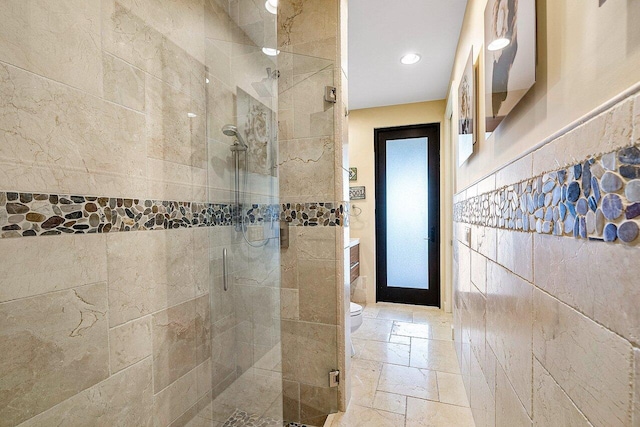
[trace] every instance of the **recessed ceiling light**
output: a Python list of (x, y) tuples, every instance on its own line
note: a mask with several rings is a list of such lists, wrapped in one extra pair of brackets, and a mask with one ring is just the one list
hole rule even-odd
[(401, 58), (401, 63), (407, 65), (411, 65), (416, 63), (420, 61), (421, 57), (419, 54), (414, 53), (410, 53), (405, 55)]
[(277, 12), (278, 0), (266, 0), (265, 5), (266, 10), (271, 13), (273, 14), (277, 14)]
[(499, 38), (497, 39), (492, 41), (486, 48), (490, 51), (497, 51), (505, 48), (510, 44), (510, 40), (506, 38)]
[(268, 56), (275, 56), (279, 54), (281, 52), (277, 49), (273, 48), (263, 47), (262, 50), (263, 53)]
[(198, 116), (195, 113), (189, 112), (187, 113), (187, 117), (191, 118), (195, 118)]

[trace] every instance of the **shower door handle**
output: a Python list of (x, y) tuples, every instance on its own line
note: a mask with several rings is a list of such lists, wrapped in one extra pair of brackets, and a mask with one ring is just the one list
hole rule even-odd
[(222, 261), (223, 267), (223, 287), (224, 291), (228, 291), (228, 276), (227, 255), (227, 249), (223, 247), (223, 263)]

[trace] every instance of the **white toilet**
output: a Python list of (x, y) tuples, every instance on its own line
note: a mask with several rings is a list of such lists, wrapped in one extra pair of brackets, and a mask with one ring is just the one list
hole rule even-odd
[[(351, 301), (350, 306), (351, 331), (352, 335), (361, 325), (363, 320), (363, 312), (362, 314), (363, 308), (359, 305)], [(355, 355), (355, 350), (352, 342), (351, 345), (351, 356)]]

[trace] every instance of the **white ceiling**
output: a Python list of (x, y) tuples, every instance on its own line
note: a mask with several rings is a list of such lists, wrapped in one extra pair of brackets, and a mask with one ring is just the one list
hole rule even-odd
[[(349, 88), (349, 109), (357, 109), (442, 99), (446, 97), (451, 72), (467, 0), (349, 0), (348, 22), (349, 56), (348, 72)], [(408, 52), (418, 52), (423, 58), (415, 65), (402, 65), (399, 59)]]

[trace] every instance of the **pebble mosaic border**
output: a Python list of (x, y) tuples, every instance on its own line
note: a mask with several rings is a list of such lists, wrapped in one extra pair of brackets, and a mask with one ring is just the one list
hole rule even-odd
[(345, 211), (345, 204), (341, 203), (324, 203), (321, 202), (317, 203), (282, 203), (281, 219), (285, 220), (293, 225), (300, 226), (337, 226), (344, 225), (343, 219), (346, 218)]
[[(104, 197), (16, 192), (0, 192), (0, 238), (5, 238), (70, 234), (85, 234), (218, 226), (233, 226), (234, 207), (229, 204)], [(341, 226), (345, 205), (338, 203), (324, 203), (278, 204), (253, 204), (244, 209), (246, 223), (258, 225), (271, 221), (286, 220), (297, 226)]]
[(609, 242), (621, 242), (627, 244), (637, 244), (640, 228), (640, 150), (636, 145), (598, 156), (594, 156), (581, 163), (536, 177), (496, 190), (454, 204), (454, 221), (491, 227)]

